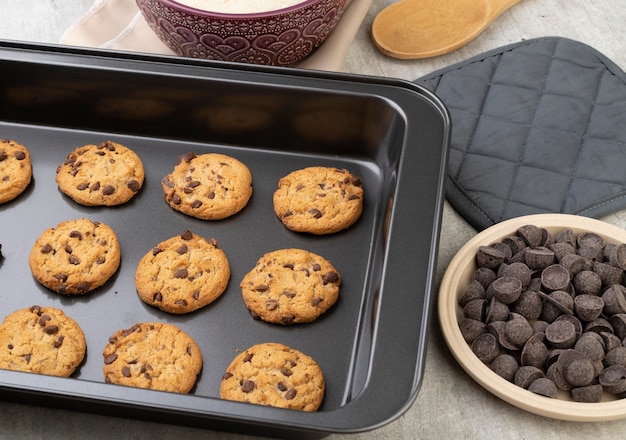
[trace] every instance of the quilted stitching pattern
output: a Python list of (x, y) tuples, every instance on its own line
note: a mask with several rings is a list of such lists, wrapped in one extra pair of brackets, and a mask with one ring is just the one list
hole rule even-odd
[(571, 40), (555, 37), (530, 40), (495, 50), (434, 73), (415, 82), (437, 94), (447, 106), (452, 120), (452, 130), (446, 192), (448, 200), (479, 231), (500, 221), (523, 215), (544, 212), (564, 212), (598, 217), (626, 206), (626, 85), (624, 72), (601, 54), (588, 46)]

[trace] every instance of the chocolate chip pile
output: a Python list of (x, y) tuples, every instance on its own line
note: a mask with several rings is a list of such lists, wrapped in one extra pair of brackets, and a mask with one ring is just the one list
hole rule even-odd
[(493, 245), (480, 247), (476, 256), (477, 268), (468, 287), (458, 300), (464, 311), (459, 325), (464, 338), (478, 358), (500, 376), (519, 386), (546, 397), (557, 398), (558, 390), (568, 391), (575, 402), (599, 402), (606, 391), (620, 398), (626, 397), (626, 288), (623, 283), (626, 266), (626, 244), (606, 243), (602, 236), (591, 232), (574, 233), (571, 229), (564, 229), (555, 234), (533, 225), (519, 227), (516, 233)]

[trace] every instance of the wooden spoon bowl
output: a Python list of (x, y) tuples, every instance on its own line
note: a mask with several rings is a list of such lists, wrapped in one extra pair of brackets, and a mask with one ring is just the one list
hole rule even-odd
[(438, 56), (452, 51), (467, 44), (476, 37), (504, 12), (522, 0), (402, 0), (382, 10), (374, 20), (372, 28), (372, 37), (378, 49), (383, 53), (389, 56), (402, 59), (417, 59)]

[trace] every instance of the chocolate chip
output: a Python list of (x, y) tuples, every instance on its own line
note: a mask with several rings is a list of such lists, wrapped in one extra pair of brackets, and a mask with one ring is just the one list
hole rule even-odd
[(465, 318), (477, 320), (483, 322), (485, 318), (488, 302), (484, 299), (477, 299), (469, 302), (463, 307), (463, 315)]
[(534, 225), (524, 225), (517, 229), (516, 234), (524, 240), (529, 247), (534, 248), (540, 246), (544, 238), (542, 229)]
[(282, 367), (280, 370), (283, 375), (287, 377), (291, 376), (294, 373), (291, 370), (285, 367)]
[(317, 208), (313, 208), (308, 211), (314, 218), (318, 219), (322, 217), (323, 216), (322, 212), (318, 209)]
[(189, 152), (179, 157), (179, 163), (184, 162), (188, 163), (196, 157), (196, 154), (193, 152)]
[(574, 308), (576, 315), (585, 321), (592, 321), (599, 317), (603, 310), (604, 306), (604, 302), (603, 298), (590, 294), (578, 294), (574, 299)]
[(229, 372), (227, 372), (222, 376), (222, 380), (226, 380), (234, 376), (233, 375), (233, 374)]
[(191, 207), (194, 209), (200, 208), (203, 204), (202, 201), (198, 200), (194, 200), (191, 204)]
[(174, 271), (173, 276), (178, 279), (182, 279), (187, 278), (188, 274), (188, 270), (185, 268), (179, 268)]
[(314, 307), (316, 307), (325, 300), (322, 298), (316, 297), (311, 301), (311, 305)]
[(470, 344), (480, 335), (487, 332), (487, 325), (481, 321), (473, 319), (465, 318), (461, 318), (459, 321), (459, 326), (463, 337), (468, 344)]
[(252, 353), (247, 353), (243, 360), (244, 363), (248, 362), (252, 362), (251, 361), (254, 356), (254, 354)]
[(614, 394), (620, 394), (626, 392), (626, 367), (619, 365), (613, 365), (606, 368), (600, 373), (599, 382), (604, 388), (607, 391)]
[(41, 253), (46, 254), (47, 254), (53, 251), (53, 247), (48, 243), (41, 248)]
[(166, 177), (164, 177), (161, 181), (162, 185), (169, 188), (173, 188), (176, 186)]
[(43, 327), (45, 327), (46, 323), (52, 318), (50, 316), (46, 314), (47, 315), (41, 315), (38, 321), (39, 325)]
[(608, 366), (615, 365), (621, 365), (626, 367), (626, 347), (620, 346), (621, 347), (616, 347), (611, 350), (607, 352), (604, 358), (604, 365)]
[(189, 240), (193, 238), (193, 234), (191, 231), (187, 230), (186, 230), (182, 232), (181, 237), (184, 240)]
[(82, 234), (80, 231), (74, 230), (70, 232), (69, 237), (73, 238), (77, 238), (78, 240), (82, 240)]
[(180, 305), (184, 307), (188, 306), (188, 302), (187, 301), (183, 299), (180, 299), (176, 301), (175, 302), (176, 305)]
[(49, 325), (44, 328), (44, 332), (47, 334), (53, 335), (59, 332), (59, 327), (56, 325)]
[(91, 290), (91, 286), (90, 282), (86, 281), (82, 281), (84, 282), (79, 282), (76, 286), (76, 290), (80, 293), (85, 293)]
[(176, 252), (180, 255), (182, 255), (188, 252), (188, 247), (186, 244), (182, 244), (177, 250), (176, 248)]
[(140, 189), (140, 185), (138, 181), (133, 179), (127, 182), (127, 186), (131, 191), (136, 192)]
[(69, 263), (73, 265), (79, 265), (80, 263), (80, 259), (74, 255), (70, 255), (69, 259)]
[(588, 270), (582, 270), (574, 276), (572, 283), (575, 290), (577, 294), (583, 294), (598, 295), (602, 287), (602, 280), (600, 276), (596, 272)]
[(285, 397), (286, 400), (291, 400), (296, 397), (297, 393), (297, 390), (293, 388), (291, 388), (286, 392)]
[(509, 382), (513, 382), (514, 377), (515, 373), (519, 367), (517, 360), (512, 355), (505, 353), (499, 355), (492, 361), (490, 365), (490, 369), (500, 376), (509, 381)]
[(567, 290), (571, 278), (568, 269), (563, 266), (559, 264), (554, 264), (545, 268), (541, 273), (541, 280), (542, 284), (546, 289), (550, 291), (563, 290)]
[(243, 382), (242, 380), (241, 387), (243, 392), (246, 393), (252, 392), (255, 388), (256, 386), (255, 382), (251, 380), (244, 380)]
[(494, 280), (486, 290), (486, 298), (490, 299), (493, 297), (504, 304), (510, 304), (516, 301), (522, 293), (522, 283), (519, 278), (513, 277), (505, 276)]
[(62, 345), (64, 340), (64, 336), (62, 335), (60, 335), (53, 344), (53, 347), (56, 348), (60, 348)]
[(265, 302), (265, 309), (269, 311), (271, 311), (276, 310), (279, 306), (279, 305), (278, 301), (271, 299)]
[(121, 371), (123, 376), (128, 378), (131, 377), (131, 372), (130, 367), (126, 366), (124, 366)]
[(476, 299), (485, 299), (485, 289), (480, 282), (476, 280), (472, 280), (470, 284), (465, 291), (459, 300), (459, 305), (464, 306), (470, 301)]
[(281, 318), (281, 322), (286, 325), (292, 324), (295, 319), (295, 316), (291, 316), (291, 315), (289, 316), (282, 316)]
[(556, 348), (570, 348), (574, 346), (576, 339), (576, 331), (574, 326), (571, 322), (565, 321), (555, 321), (546, 328), (545, 336), (552, 346)]
[(331, 283), (337, 283), (339, 280), (339, 274), (333, 271), (330, 271), (325, 274), (322, 279), (323, 279), (323, 284), (325, 285)]
[(490, 284), (497, 278), (497, 274), (492, 270), (488, 268), (477, 268), (475, 272), (474, 272), (472, 276), (472, 280), (476, 280), (482, 285), (484, 289), (487, 289)]
[(486, 333), (479, 336), (472, 342), (471, 347), (472, 351), (481, 361), (485, 363), (489, 363), (493, 361), (498, 355), (500, 351), (500, 345), (494, 335), (489, 333)]
[(558, 398), (558, 391), (557, 387), (553, 381), (544, 377), (542, 377), (535, 380), (528, 386), (528, 390), (536, 394), (546, 397), (554, 399)]
[(599, 384), (589, 385), (589, 386), (574, 388), (570, 390), (571, 395), (574, 402), (589, 403), (596, 403), (602, 401), (603, 391), (603, 386)]
[(597, 273), (600, 277), (603, 284), (607, 286), (621, 283), (624, 276), (624, 270), (618, 267), (611, 266), (611, 265), (606, 263), (595, 261), (593, 265), (593, 271)]
[(117, 360), (118, 356), (116, 353), (115, 353), (107, 355), (104, 359), (104, 363), (107, 365), (111, 364), (112, 363), (116, 360)]
[(163, 299), (161, 292), (157, 292), (153, 294), (153, 302), (161, 302)]
[(551, 250), (547, 248), (543, 247), (538, 247), (529, 249), (525, 252), (524, 257), (525, 262), (531, 270), (542, 270), (553, 264), (555, 260), (555, 253)]
[(544, 373), (538, 368), (531, 366), (521, 366), (516, 372), (514, 378), (514, 383), (518, 386), (526, 389), (537, 379), (545, 377)]
[(498, 268), (505, 260), (506, 256), (504, 252), (499, 249), (489, 246), (480, 246), (477, 252), (476, 257), (477, 265), (480, 267), (486, 267), (494, 270)]
[(626, 313), (626, 287), (621, 285), (615, 284), (610, 287), (602, 294), (601, 299), (603, 300), (604, 304), (603, 310), (606, 315), (612, 315), (617, 314)]

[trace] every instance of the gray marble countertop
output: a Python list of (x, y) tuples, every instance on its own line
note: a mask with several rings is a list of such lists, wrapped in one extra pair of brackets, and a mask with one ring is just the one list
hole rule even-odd
[[(492, 395), (471, 379), (454, 360), (444, 343), (435, 317), (432, 317), (424, 379), (417, 398), (404, 414), (389, 424), (373, 431), (346, 435), (335, 434), (327, 437), (332, 440), (417, 439), (558, 439), (621, 438), (626, 430), (626, 420), (597, 423), (579, 423), (554, 420), (535, 415), (516, 408)], [(626, 8), (623, 0), (525, 0), (503, 14), (484, 32), (466, 46), (446, 55), (430, 59), (407, 61), (393, 59), (380, 54), (371, 42), (370, 31), (373, 18), (392, 0), (375, 0), (347, 56), (345, 71), (351, 73), (413, 80), (425, 74), (488, 50), (525, 39), (547, 36), (562, 36), (588, 44), (603, 53), (621, 67), (626, 69)], [(227, 440), (245, 440), (259, 437), (212, 431), (10, 403), (0, 401), (0, 439), (130, 439), (137, 440), (170, 438), (180, 440), (207, 438)], [(38, 42), (57, 43), (64, 31), (90, 8), (93, 0), (0, 0), (0, 38)], [(462, 245), (476, 233), (450, 206), (445, 204), (437, 276), (438, 283), (450, 260)], [(619, 212), (603, 219), (622, 227), (626, 226), (626, 212)]]

